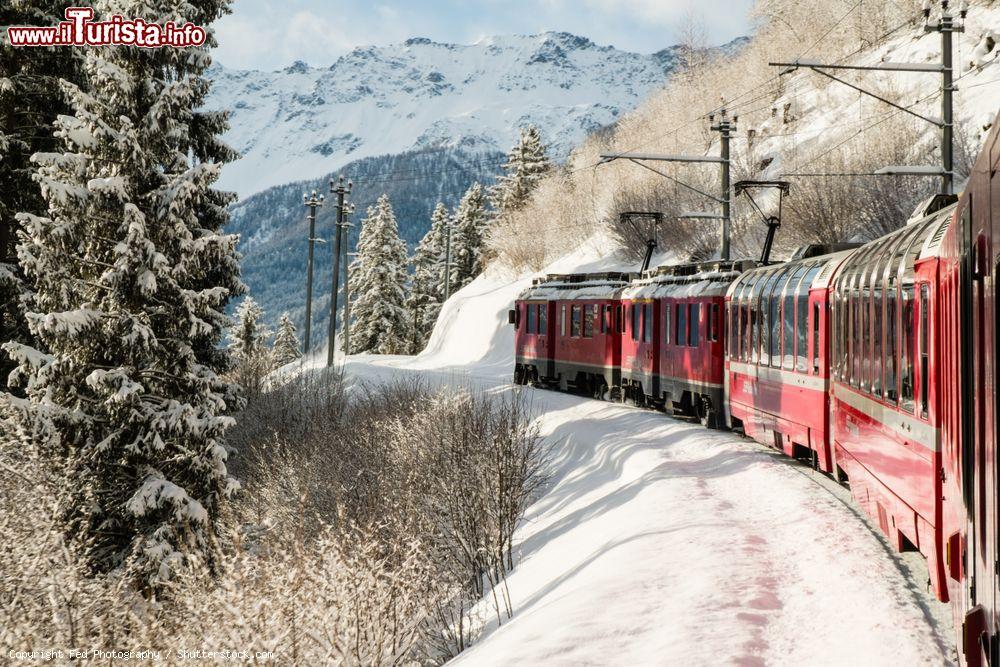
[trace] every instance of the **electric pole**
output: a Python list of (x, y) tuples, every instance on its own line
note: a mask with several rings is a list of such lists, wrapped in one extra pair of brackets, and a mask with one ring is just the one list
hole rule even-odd
[[(947, 0), (941, 0), (942, 10), (939, 20), (935, 23), (930, 23), (930, 1), (925, 2), (923, 9), (925, 24), (924, 28), (926, 32), (937, 31), (942, 35), (942, 144), (941, 148), (942, 160), (942, 193), (949, 195), (954, 193), (953, 151), (953, 95), (954, 91), (953, 78), (953, 32), (964, 33), (964, 25), (956, 25)], [(959, 12), (962, 20), (966, 18), (969, 4), (965, 1), (960, 4)]]
[[(953, 60), (953, 33), (965, 32), (964, 24), (956, 23), (955, 18), (951, 12), (949, 0), (940, 0), (941, 16), (935, 23), (930, 20), (932, 1), (923, 0), (924, 32), (940, 32), (942, 36), (941, 63), (883, 62), (872, 65), (848, 65), (801, 59), (791, 62), (772, 62), (768, 64), (785, 68), (779, 75), (785, 75), (799, 68), (807, 68), (899, 110), (918, 118), (941, 129), (941, 167), (894, 165), (878, 170), (871, 175), (889, 175), (932, 176), (941, 177), (941, 195), (954, 196), (953, 149), (953, 95), (954, 91)], [(900, 72), (918, 72), (940, 74), (942, 78), (942, 118), (931, 117), (912, 110), (911, 106), (905, 106), (831, 74), (828, 70), (844, 70)], [(968, 13), (968, 0), (959, 3), (959, 18), (964, 22)]]
[(344, 273), (345, 286), (344, 323), (344, 347), (345, 355), (349, 354), (350, 350), (350, 341), (351, 323), (350, 314), (351, 296), (349, 288), (349, 271), (348, 267), (351, 261), (351, 258), (355, 257), (359, 254), (355, 252), (347, 252), (346, 255)]
[(445, 270), (444, 301), (447, 301), (450, 295), (450, 280), (451, 258), (451, 247), (452, 225), (452, 221), (449, 219), (446, 230), (446, 245)]
[(304, 341), (304, 356), (309, 354), (311, 335), (313, 267), (314, 259), (316, 210), (323, 206), (324, 196), (313, 190), (310, 196), (303, 194), (303, 203), (309, 210), (308, 216), (309, 222), (308, 252), (307, 271), (306, 302)]
[(721, 206), (722, 210), (720, 258), (726, 262), (730, 259), (731, 216), (730, 183), (731, 173), (730, 150), (730, 140), (736, 129), (737, 116), (734, 116), (732, 121), (728, 120), (726, 108), (719, 110), (719, 122), (715, 123), (715, 113), (709, 115), (712, 130), (720, 133), (721, 147)]
[(332, 287), (328, 342), (328, 350), (327, 367), (333, 367), (335, 358), (335, 338), (337, 326), (337, 315), (342, 235), (346, 216), (345, 201), (352, 189), (353, 183), (349, 181), (345, 184), (344, 177), (340, 176), (337, 182), (330, 180), (330, 192), (337, 195), (337, 217), (335, 225), (333, 252)]
[(344, 318), (343, 323), (344, 337), (343, 348), (345, 355), (348, 354), (349, 348), (350, 314), (349, 258), (353, 253), (349, 253), (350, 247), (350, 239), (351, 235), (350, 230), (354, 225), (349, 222), (349, 217), (355, 210), (354, 203), (348, 205), (343, 226), (346, 236), (343, 249), (344, 259), (343, 270), (344, 292)]

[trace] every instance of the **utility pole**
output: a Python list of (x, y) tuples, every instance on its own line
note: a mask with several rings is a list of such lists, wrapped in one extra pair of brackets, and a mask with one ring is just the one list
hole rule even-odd
[(450, 295), (450, 280), (451, 258), (451, 247), (452, 225), (452, 221), (449, 219), (446, 230), (446, 247), (445, 270), (444, 301), (447, 301)]
[[(620, 159), (624, 159), (655, 173), (722, 206), (722, 213), (703, 212), (683, 213), (679, 218), (720, 220), (720, 259), (730, 260), (730, 174), (729, 141), (736, 130), (737, 115), (729, 122), (724, 109), (720, 114), (720, 122), (715, 124), (715, 113), (708, 115), (712, 125), (711, 129), (720, 132), (722, 136), (722, 151), (719, 157), (710, 156), (670, 155), (626, 152), (601, 155), (601, 164)], [(701, 163), (720, 164), (722, 170), (721, 197), (706, 192), (644, 163), (648, 161), (684, 163)]]
[(312, 303), (312, 292), (314, 253), (316, 212), (318, 208), (323, 206), (325, 196), (313, 190), (310, 196), (303, 194), (303, 203), (309, 210), (308, 216), (309, 222), (308, 252), (306, 298), (305, 328), (304, 335), (304, 356), (309, 354), (311, 335)]
[(337, 195), (337, 217), (335, 228), (333, 255), (332, 284), (331, 304), (328, 341), (327, 367), (333, 367), (335, 358), (335, 338), (336, 332), (340, 266), (342, 234), (346, 217), (345, 200), (353, 188), (353, 183), (349, 181), (345, 184), (344, 177), (340, 176), (337, 182), (330, 180), (330, 192)]
[(349, 253), (350, 247), (350, 239), (351, 235), (350, 230), (354, 225), (349, 222), (349, 216), (353, 214), (355, 210), (354, 203), (348, 205), (343, 225), (346, 236), (343, 249), (344, 259), (343, 270), (344, 292), (344, 340), (343, 349), (346, 355), (349, 350), (350, 310), (349, 266), (350, 261), (349, 257), (354, 253)]
[(345, 287), (344, 322), (344, 347), (345, 355), (349, 354), (350, 348), (350, 343), (351, 321), (350, 316), (351, 296), (349, 288), (349, 270), (348, 268), (352, 258), (357, 256), (358, 252), (347, 252), (345, 261), (344, 274)]
[(719, 122), (715, 123), (715, 113), (709, 115), (712, 130), (720, 133), (721, 147), (721, 206), (722, 210), (721, 231), (721, 243), (720, 256), (722, 260), (726, 261), (730, 259), (731, 218), (730, 182), (731, 174), (730, 149), (730, 140), (736, 129), (736, 124), (738, 117), (734, 116), (732, 121), (728, 120), (726, 108), (722, 108), (719, 112)]
[[(871, 175), (886, 175), (937, 176), (941, 178), (941, 195), (954, 196), (953, 147), (953, 95), (954, 91), (953, 60), (953, 33), (965, 32), (964, 24), (956, 23), (949, 7), (951, 2), (947, 0), (940, 0), (941, 14), (937, 22), (930, 21), (931, 0), (923, 0), (924, 32), (940, 32), (942, 36), (942, 51), (940, 64), (884, 62), (873, 65), (857, 65), (825, 64), (818, 61), (801, 59), (791, 62), (772, 62), (768, 64), (785, 68), (779, 75), (789, 74), (799, 68), (807, 68), (899, 110), (941, 128), (941, 167), (915, 166), (889, 166), (877, 171)], [(831, 74), (828, 70), (842, 70), (937, 73), (942, 76), (942, 118), (927, 116)], [(966, 19), (968, 11), (968, 0), (959, 3), (959, 14), (962, 21)]]
[[(930, 1), (925, 1), (923, 9), (925, 21), (925, 32), (937, 31), (941, 33), (942, 43), (942, 144), (941, 148), (942, 160), (942, 194), (954, 194), (953, 147), (954, 128), (953, 123), (953, 32), (964, 32), (964, 25), (956, 25), (954, 18), (949, 9), (949, 0), (943, 0), (941, 16), (937, 23), (930, 23)], [(962, 21), (966, 18), (968, 10), (968, 2), (962, 2), (959, 9)]]

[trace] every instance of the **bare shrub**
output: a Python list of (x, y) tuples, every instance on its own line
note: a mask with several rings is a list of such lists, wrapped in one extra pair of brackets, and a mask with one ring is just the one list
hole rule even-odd
[[(519, 520), (544, 479), (545, 453), (523, 394), (511, 391), (494, 396), (464, 388), (432, 390), (419, 378), (346, 388), (337, 373), (301, 378), (266, 390), (250, 403), (233, 435), (244, 489), (226, 509), (221, 536), (214, 546), (211, 569), (196, 561), (185, 566), (153, 599), (130, 587), (126, 569), (99, 576), (83, 568), (54, 512), (63, 481), (51, 474), (41, 453), (14, 446), (0, 435), (0, 623), (0, 649), (17, 651), (76, 647), (270, 651), (272, 656), (255, 659), (258, 664), (388, 665), (442, 662), (467, 647), (484, 623), (478, 600), (486, 595), (499, 620), (513, 613), (504, 579), (514, 563), (513, 534)], [(179, 654), (163, 655), (164, 664), (187, 663)]]

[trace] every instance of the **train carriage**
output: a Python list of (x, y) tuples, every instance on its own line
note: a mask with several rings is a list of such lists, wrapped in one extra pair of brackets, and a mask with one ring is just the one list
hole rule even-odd
[(902, 229), (869, 244), (848, 258), (837, 272), (831, 291), (833, 318), (831, 409), (831, 437), (838, 474), (849, 481), (854, 500), (870, 515), (899, 550), (917, 549), (927, 558), (932, 586), (941, 600), (948, 600), (943, 566), (941, 530), (942, 466), (937, 393), (940, 387), (933, 379), (938, 371), (937, 339), (939, 254), (941, 242), (953, 219), (954, 206), (913, 221)]
[(666, 266), (647, 272), (642, 279), (636, 280), (621, 294), (629, 319), (622, 341), (622, 383), (627, 395), (666, 409), (696, 416), (706, 425), (715, 428), (722, 426), (724, 406), (723, 383), (724, 326), (723, 309), (726, 290), (753, 262), (727, 261)]
[(937, 307), (939, 313), (933, 321), (938, 336), (931, 339), (940, 355), (939, 365), (930, 371), (932, 404), (940, 429), (941, 471), (943, 560), (948, 596), (952, 604), (961, 654), (968, 667), (1000, 666), (1000, 505), (996, 377), (1000, 341), (996, 330), (1000, 307), (996, 280), (1000, 267), (1000, 121), (998, 115), (956, 208), (954, 218), (941, 243)]
[(790, 456), (809, 457), (822, 471), (833, 472), (833, 459), (827, 439), (828, 421), (827, 287), (835, 270), (854, 250), (816, 256), (823, 248), (816, 248), (804, 253), (804, 258), (747, 272), (731, 286), (727, 295), (728, 339), (726, 354), (726, 378), (730, 425), (742, 428), (747, 435), (762, 443), (775, 446)]
[(519, 383), (533, 383), (600, 396), (620, 384), (620, 335), (623, 325), (619, 296), (631, 277), (624, 273), (595, 273), (590, 274), (552, 275), (537, 280), (517, 301), (511, 317), (515, 326), (515, 381)]

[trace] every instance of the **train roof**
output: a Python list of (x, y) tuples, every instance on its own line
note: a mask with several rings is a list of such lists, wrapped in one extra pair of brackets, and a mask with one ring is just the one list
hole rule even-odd
[(641, 277), (634, 279), (622, 293), (624, 298), (652, 298), (669, 297), (684, 298), (694, 296), (723, 296), (732, 282), (736, 280), (747, 270), (758, 265), (754, 260), (715, 260), (704, 262), (663, 266), (644, 272)]
[(911, 284), (915, 278), (916, 264), (922, 260), (937, 257), (940, 253), (942, 243), (953, 221), (957, 205), (951, 204), (920, 217), (916, 216), (904, 227), (875, 240), (857, 251), (844, 262), (834, 278), (834, 287), (838, 292), (858, 288), (894, 288), (898, 284)]
[(730, 286), (727, 295), (731, 298), (746, 285), (755, 285), (758, 281), (779, 273), (787, 275), (804, 266), (806, 275), (814, 268), (808, 289), (825, 288), (833, 284), (839, 289), (850, 289), (854, 287), (875, 285), (875, 273), (881, 272), (887, 286), (894, 285), (897, 280), (904, 282), (913, 280), (916, 262), (937, 255), (954, 215), (955, 204), (939, 207), (941, 200), (932, 198), (920, 206), (917, 211), (933, 211), (925, 215), (915, 214), (905, 226), (869, 243), (854, 248), (817, 256), (807, 253), (804, 258), (748, 271)]
[(553, 300), (598, 299), (615, 298), (632, 279), (632, 274), (623, 272), (602, 272), (597, 273), (563, 274), (549, 274), (534, 279), (531, 286), (520, 295), (520, 300)]
[[(727, 297), (733, 298), (737, 291), (748, 285), (753, 285), (779, 273), (791, 277), (797, 274), (795, 281), (797, 289), (807, 290), (824, 287), (828, 285), (838, 267), (858, 249), (853, 245), (850, 249), (842, 250), (823, 255), (815, 255), (808, 253), (802, 258), (752, 269), (742, 274), (738, 280), (732, 282), (727, 291)], [(800, 280), (809, 275), (808, 284), (801, 284)]]

